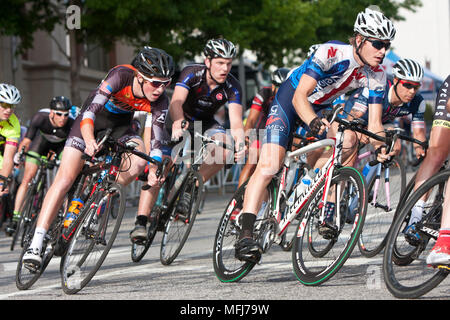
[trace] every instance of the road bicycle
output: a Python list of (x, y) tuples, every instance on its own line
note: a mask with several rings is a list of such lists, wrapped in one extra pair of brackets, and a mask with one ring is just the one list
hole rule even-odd
[[(63, 231), (62, 238), (69, 243), (67, 249), (61, 260), (60, 268), (63, 291), (67, 294), (75, 294), (85, 287), (94, 276), (101, 266), (113, 244), (119, 230), (125, 210), (125, 194), (121, 185), (116, 183), (123, 157), (130, 153), (160, 166), (161, 164), (146, 154), (135, 150), (136, 144), (132, 141), (123, 144), (110, 137), (111, 129), (109, 129), (98, 145), (103, 147), (105, 151), (105, 161), (84, 169), (80, 174), (81, 178), (77, 185), (86, 187), (78, 189), (74, 195), (79, 198), (81, 190), (88, 195), (75, 220)], [(96, 179), (90, 178), (95, 175)], [(87, 182), (84, 178), (89, 178)]]
[[(348, 129), (360, 132), (378, 140), (382, 138), (364, 129), (359, 122), (341, 119), (336, 116), (343, 108), (339, 107), (328, 113), (329, 122), (337, 121), (339, 125), (336, 138), (317, 141), (293, 151), (287, 151), (282, 168), (269, 184), (266, 190), (268, 196), (266, 208), (258, 213), (253, 232), (255, 240), (259, 243), (263, 254), (267, 252), (273, 243), (280, 243), (287, 228), (294, 220), (298, 220), (292, 251), (292, 262), (297, 279), (303, 284), (313, 286), (318, 285), (330, 279), (343, 265), (353, 250), (363, 226), (367, 207), (367, 197), (364, 179), (356, 169), (342, 166), (341, 161), (343, 146), (343, 132)], [(241, 261), (235, 258), (235, 245), (241, 226), (239, 216), (241, 212), (246, 185), (246, 182), (236, 192), (228, 204), (219, 223), (215, 238), (213, 250), (213, 263), (215, 274), (221, 282), (239, 281), (249, 273), (258, 262), (254, 261)], [(291, 164), (302, 155), (328, 146), (333, 148), (334, 152), (325, 165), (318, 171), (309, 187), (303, 191), (299, 182), (290, 193), (285, 194), (285, 178)], [(334, 215), (330, 217), (326, 215), (327, 202), (334, 203), (336, 207)], [(349, 211), (350, 199), (356, 202), (353, 212)], [(323, 226), (329, 226), (324, 230)]]
[[(411, 193), (408, 199), (399, 211), (389, 233), (383, 258), (383, 270), (384, 278), (387, 288), (397, 298), (417, 298), (429, 292), (447, 277), (450, 271), (448, 266), (441, 266), (434, 268), (427, 266), (426, 258), (431, 251), (438, 236), (440, 227), (445, 192), (450, 175), (450, 169), (441, 169), (440, 171), (422, 184), (416, 191)], [(408, 224), (412, 208), (426, 194), (427, 200), (423, 207), (422, 219), (415, 224), (418, 237), (414, 239), (405, 236), (405, 231)]]
[(21, 247), (24, 245), (24, 238), (30, 230), (34, 220), (36, 219), (39, 212), (48, 187), (48, 171), (58, 166), (59, 161), (55, 158), (56, 154), (52, 151), (45, 157), (39, 157), (29, 153), (25, 152), (23, 154), (29, 157), (36, 159), (39, 163), (38, 169), (34, 177), (30, 182), (20, 210), (20, 217), (17, 223), (16, 227), (10, 247), (10, 250), (13, 251), (17, 241), (19, 238)]
[[(0, 227), (2, 227), (3, 223), (10, 217), (8, 217), (11, 205), (12, 205), (11, 202), (10, 193), (6, 194), (8, 195), (3, 195), (0, 199)], [(10, 186), (8, 185), (14, 180), (11, 178), (0, 175), (0, 181), (2, 182), (1, 189), (3, 191)]]
[[(366, 165), (362, 171), (367, 183), (369, 196), (367, 213), (365, 223), (358, 242), (358, 246), (362, 255), (366, 257), (373, 257), (382, 251), (385, 245), (388, 232), (393, 221), (397, 209), (402, 202), (402, 197), (409, 195), (410, 189), (405, 194), (406, 186), (406, 172), (404, 164), (400, 158), (394, 156), (390, 160), (383, 163), (377, 163), (377, 161), (367, 161)], [(385, 130), (386, 143), (388, 150), (392, 150), (397, 140), (407, 141), (421, 145), (426, 149), (427, 143), (418, 140), (406, 135), (402, 134), (403, 129)], [(358, 161), (369, 158), (373, 154), (372, 150), (358, 155)]]
[[(169, 265), (174, 261), (181, 251), (186, 242), (192, 228), (199, 210), (200, 206), (204, 199), (204, 195), (203, 179), (199, 172), (200, 167), (208, 151), (208, 145), (212, 144), (223, 149), (234, 150), (231, 146), (202, 134), (195, 132), (194, 137), (200, 140), (199, 149), (193, 152), (192, 164), (181, 160), (191, 157), (186, 153), (190, 149), (188, 144), (178, 150), (166, 178), (161, 187), (160, 191), (163, 195), (160, 204), (153, 207), (150, 217), (151, 223), (147, 230), (147, 240), (133, 243), (131, 253), (132, 261), (139, 262), (146, 253), (152, 243), (157, 231), (163, 231), (160, 249), (160, 260), (163, 265)], [(190, 194), (189, 209), (187, 214), (180, 213), (178, 209), (178, 203), (183, 197), (185, 193)]]

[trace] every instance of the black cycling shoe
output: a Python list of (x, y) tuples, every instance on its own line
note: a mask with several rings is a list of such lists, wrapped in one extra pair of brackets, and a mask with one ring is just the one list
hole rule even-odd
[(332, 223), (328, 222), (329, 221), (324, 221), (323, 224), (319, 225), (318, 227), (318, 231), (319, 233), (324, 239), (329, 240), (335, 239), (338, 235), (338, 230), (337, 226)]
[(262, 252), (262, 248), (260, 247), (259, 243), (252, 238), (246, 237), (246, 238), (239, 239), (235, 245), (235, 255), (236, 259), (253, 263), (258, 263), (261, 257)]
[(178, 212), (180, 217), (181, 218), (185, 218), (189, 217), (190, 205), (191, 199), (191, 195), (188, 193), (184, 192), (181, 196), (177, 204), (176, 212)]

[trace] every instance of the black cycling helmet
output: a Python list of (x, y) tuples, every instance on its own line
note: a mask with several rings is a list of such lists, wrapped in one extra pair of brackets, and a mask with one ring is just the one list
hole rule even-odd
[(220, 58), (231, 59), (235, 57), (237, 52), (235, 45), (232, 42), (225, 39), (210, 39), (207, 43), (203, 51), (205, 57), (212, 59), (213, 58)]
[(276, 85), (274, 86), (279, 86), (285, 81), (290, 70), (290, 69), (282, 67), (277, 69), (272, 73), (271, 80), (272, 78), (272, 84)]
[(137, 55), (133, 60), (131, 64), (145, 77), (171, 78), (175, 72), (175, 68), (173, 58), (162, 49), (154, 48), (147, 46), (145, 46)]
[(67, 98), (63, 96), (55, 96), (50, 102), (50, 109), (53, 110), (64, 111), (68, 111), (70, 110), (72, 106), (71, 101)]

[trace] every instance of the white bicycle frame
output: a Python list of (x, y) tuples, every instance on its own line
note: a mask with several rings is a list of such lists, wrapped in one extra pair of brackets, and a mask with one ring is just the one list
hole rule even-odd
[[(319, 205), (322, 210), (319, 222), (320, 224), (325, 218), (325, 205), (329, 192), (331, 181), (336, 164), (340, 164), (342, 156), (343, 132), (339, 129), (335, 138), (329, 138), (315, 142), (311, 144), (294, 151), (287, 151), (285, 157), (283, 171), (280, 180), (279, 189), (276, 200), (275, 208), (271, 214), (277, 221), (275, 242), (280, 242), (283, 234), (289, 225), (304, 207), (311, 195), (317, 188), (322, 181), (326, 178), (322, 199)], [(286, 213), (282, 219), (281, 205), (282, 197), (286, 187), (286, 175), (291, 164), (297, 160), (295, 158), (308, 153), (314, 150), (324, 148), (329, 146), (333, 148), (333, 154), (315, 176), (312, 181), (311, 185), (300, 195), (299, 183), (292, 192), (295, 192), (294, 200), (292, 205), (286, 209)], [(337, 227), (340, 228), (340, 206), (336, 206), (337, 222)], [(336, 192), (337, 198), (342, 193), (338, 184)], [(339, 198), (336, 202), (339, 203)], [(306, 226), (301, 226), (302, 229)]]

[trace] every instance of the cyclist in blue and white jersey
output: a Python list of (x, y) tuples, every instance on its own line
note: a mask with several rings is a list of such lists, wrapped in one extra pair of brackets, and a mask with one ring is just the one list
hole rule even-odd
[[(302, 65), (293, 71), (288, 79), (281, 85), (270, 110), (266, 124), (266, 137), (256, 169), (247, 186), (245, 194), (241, 224), (242, 228), (236, 246), (236, 258), (242, 260), (253, 260), (259, 256), (261, 252), (259, 245), (253, 238), (253, 226), (264, 195), (264, 190), (281, 166), (297, 120), (298, 119), (308, 125), (313, 134), (321, 133), (330, 125), (327, 121), (318, 117), (316, 112), (329, 106), (336, 98), (349, 91), (361, 87), (368, 87), (370, 108), (369, 121), (369, 129), (381, 132), (382, 124), (380, 120), (381, 107), (386, 79), (385, 72), (380, 66), (396, 32), (392, 22), (381, 13), (367, 8), (364, 12), (358, 14), (354, 27), (355, 35), (351, 40), (349, 45), (330, 43), (322, 44), (311, 58), (307, 59)], [(385, 161), (388, 156), (384, 147), (378, 155), (379, 161)], [(381, 143), (374, 142), (375, 148), (381, 148)], [(329, 130), (329, 135), (333, 134), (333, 130)]]
[[(393, 73), (394, 77), (393, 82), (388, 79), (385, 90), (386, 94), (382, 102), (382, 111), (381, 120), (383, 124), (392, 124), (394, 120), (407, 115), (412, 115), (411, 127), (414, 138), (421, 141), (426, 141), (426, 127), (424, 119), (424, 114), (426, 107), (425, 99), (418, 93), (424, 73), (420, 64), (413, 60), (409, 59), (401, 59), (393, 67)], [(367, 123), (369, 116), (369, 93), (367, 88), (360, 88), (346, 101), (344, 116), (348, 116), (350, 119), (359, 118), (363, 120)], [(349, 161), (346, 165), (352, 166), (356, 158), (356, 154), (358, 147), (358, 141), (361, 143), (368, 143), (367, 137), (355, 132), (346, 132), (344, 136), (344, 160), (349, 159)], [(420, 145), (414, 145), (417, 157), (423, 156), (425, 152)], [(394, 147), (396, 155), (400, 150), (400, 142)]]

